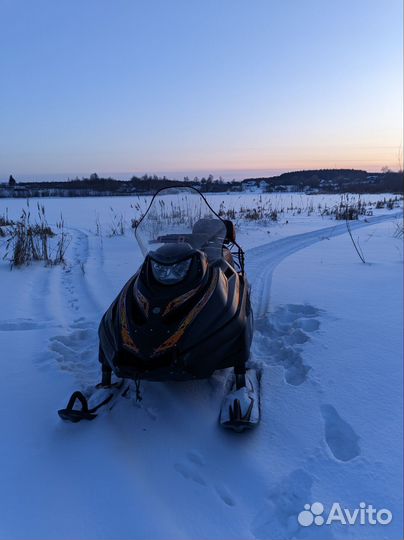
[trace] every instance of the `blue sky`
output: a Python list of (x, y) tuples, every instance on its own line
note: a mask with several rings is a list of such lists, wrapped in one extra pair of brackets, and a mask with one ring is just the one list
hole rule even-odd
[(213, 173), (239, 177), (283, 170), (342, 166), (378, 170), (385, 165), (397, 170), (402, 154), (403, 113), (402, 0), (200, 0), (0, 0), (0, 175), (22, 177), (32, 175), (137, 172), (185, 174)]

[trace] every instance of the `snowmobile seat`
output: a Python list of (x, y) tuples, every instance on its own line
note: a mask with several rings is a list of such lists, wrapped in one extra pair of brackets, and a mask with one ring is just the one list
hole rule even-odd
[[(236, 238), (235, 226), (231, 220), (211, 219), (199, 219), (194, 225), (192, 231), (192, 235), (202, 234), (210, 236), (210, 240), (217, 239), (222, 239), (226, 243), (235, 243)], [(223, 238), (223, 223), (225, 227), (225, 238)]]
[(205, 235), (207, 241), (211, 241), (219, 239), (223, 241), (224, 231), (223, 221), (219, 219), (206, 219), (202, 218), (195, 222), (192, 229), (192, 234), (195, 235), (201, 234)]
[(224, 220), (224, 223), (226, 227), (226, 234), (225, 243), (232, 243), (234, 244), (236, 240), (236, 232), (234, 224), (231, 220)]

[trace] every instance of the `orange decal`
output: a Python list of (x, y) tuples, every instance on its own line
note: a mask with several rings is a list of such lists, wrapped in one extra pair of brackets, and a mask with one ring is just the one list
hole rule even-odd
[(211, 297), (217, 285), (219, 277), (219, 271), (216, 271), (211, 283), (208, 289), (200, 300), (183, 320), (175, 333), (171, 336), (158, 347), (154, 352), (152, 356), (155, 356), (160, 353), (174, 346), (180, 340), (188, 326), (189, 326), (204, 307), (208, 301)]
[(199, 286), (189, 291), (181, 296), (178, 297), (171, 301), (166, 307), (163, 313), (163, 316), (167, 315), (169, 312), (181, 305), (193, 296), (194, 296), (201, 286)]
[(228, 289), (228, 281), (226, 277), (223, 272), (220, 272), (220, 280), (223, 285), (223, 286), (225, 290), (227, 295)]
[(137, 278), (135, 285), (134, 290), (135, 288), (135, 297), (140, 307), (143, 311), (146, 318), (148, 318), (149, 312), (149, 303), (148, 301), (140, 291), (138, 288), (138, 280)]
[(121, 335), (123, 343), (125, 347), (133, 352), (138, 353), (139, 349), (133, 340), (129, 332), (127, 317), (126, 306), (126, 296), (129, 286), (131, 283), (130, 281), (125, 287), (121, 295), (119, 303), (119, 308), (121, 327)]

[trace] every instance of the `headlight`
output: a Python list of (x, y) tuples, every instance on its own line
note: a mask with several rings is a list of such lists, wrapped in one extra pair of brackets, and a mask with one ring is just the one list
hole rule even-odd
[(156, 280), (163, 284), (168, 285), (174, 284), (182, 281), (185, 277), (189, 269), (191, 262), (191, 258), (189, 258), (180, 262), (172, 264), (164, 264), (151, 260), (152, 271), (154, 276)]

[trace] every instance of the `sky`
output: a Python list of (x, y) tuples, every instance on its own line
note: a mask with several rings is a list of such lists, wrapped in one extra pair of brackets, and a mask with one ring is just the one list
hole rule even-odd
[(402, 168), (403, 128), (403, 0), (0, 0), (0, 181), (12, 174), (18, 179), (83, 175), (92, 173), (122, 175), (150, 173), (176, 177), (212, 174), (226, 178), (269, 175), (288, 170), (343, 167), (380, 171), (381, 167)]

